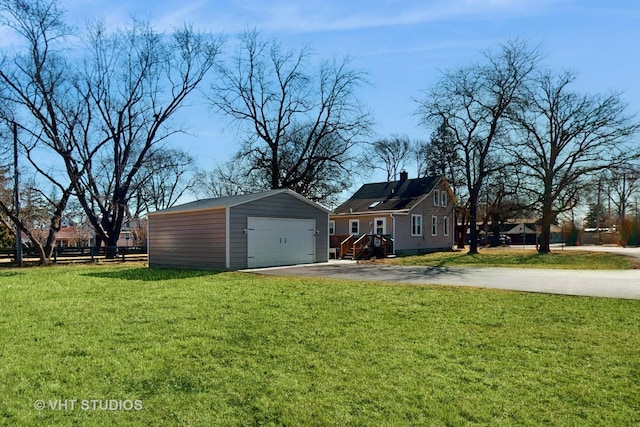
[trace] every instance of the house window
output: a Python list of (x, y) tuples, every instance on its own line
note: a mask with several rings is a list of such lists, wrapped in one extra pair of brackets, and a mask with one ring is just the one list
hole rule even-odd
[(359, 220), (350, 220), (349, 222), (349, 226), (350, 234), (359, 235)]
[(437, 236), (437, 216), (432, 216), (431, 226), (432, 230), (432, 236)]
[(439, 190), (434, 190), (433, 205), (435, 206), (439, 206), (439, 202), (440, 194)]
[(329, 233), (330, 235), (334, 235), (335, 233), (335, 221), (331, 220), (329, 222)]
[(414, 236), (421, 236), (422, 234), (422, 229), (423, 219), (422, 215), (412, 215), (411, 218), (411, 235)]
[(446, 191), (441, 191), (441, 204), (439, 204), (443, 207), (446, 207), (447, 205), (447, 195)]
[(374, 221), (374, 234), (381, 235), (387, 234), (386, 233), (386, 218), (375, 218)]
[(446, 216), (444, 217), (443, 218), (443, 224), (444, 232), (444, 236), (449, 236), (449, 224), (448, 217)]

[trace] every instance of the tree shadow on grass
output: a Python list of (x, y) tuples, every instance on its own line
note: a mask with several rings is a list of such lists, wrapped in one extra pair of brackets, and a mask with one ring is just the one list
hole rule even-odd
[(223, 272), (218, 270), (200, 270), (178, 269), (152, 269), (145, 267), (121, 269), (110, 271), (90, 272), (82, 275), (93, 277), (124, 280), (147, 281), (153, 281), (176, 280), (217, 275)]
[(0, 278), (5, 277), (13, 277), (25, 274), (23, 272), (11, 271), (0, 271)]

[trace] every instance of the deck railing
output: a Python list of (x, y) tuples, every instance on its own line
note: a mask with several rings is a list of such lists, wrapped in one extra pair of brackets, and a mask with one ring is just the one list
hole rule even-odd
[(394, 253), (394, 240), (388, 235), (365, 234), (360, 236), (348, 235), (330, 235), (330, 248), (335, 248), (340, 249), (336, 257), (341, 258), (350, 257), (354, 259), (367, 259), (374, 256), (378, 258), (384, 258)]
[(369, 259), (373, 257), (380, 258), (385, 258), (393, 253), (394, 249), (393, 250), (394, 241), (391, 237), (387, 235), (366, 234), (359, 237), (354, 243), (353, 258), (356, 259)]

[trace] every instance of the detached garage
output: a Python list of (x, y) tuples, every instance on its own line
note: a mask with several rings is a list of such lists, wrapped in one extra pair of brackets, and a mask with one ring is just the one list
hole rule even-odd
[(173, 267), (204, 269), (238, 269), (322, 262), (327, 262), (329, 241), (328, 236), (329, 210), (290, 190), (280, 189), (262, 193), (196, 201), (149, 214), (148, 246), (150, 267), (168, 268)]

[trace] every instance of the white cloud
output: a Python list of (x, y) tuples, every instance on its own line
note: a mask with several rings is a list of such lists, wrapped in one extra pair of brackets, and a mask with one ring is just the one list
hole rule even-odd
[(214, 31), (235, 32), (253, 26), (264, 30), (300, 33), (354, 30), (417, 24), (442, 20), (470, 20), (501, 19), (507, 17), (535, 14), (548, 9), (552, 5), (570, 0), (356, 0), (309, 0), (305, 1), (283, 0), (270, 1), (258, 0), (223, 0), (211, 1), (201, 0), (177, 2), (166, 0), (141, 0), (133, 2), (125, 1), (116, 2), (105, 0), (67, 0), (64, 4), (70, 12), (71, 18), (82, 24), (87, 18), (98, 17), (104, 19), (109, 28), (121, 27), (134, 16), (141, 18), (149, 18), (159, 30), (168, 30), (189, 21), (197, 27)]
[(306, 2), (242, 2), (247, 22), (242, 22), (241, 27), (255, 23), (265, 29), (277, 31), (310, 32), (352, 30), (393, 26), (411, 25), (441, 20), (472, 19), (482, 20), (534, 14), (547, 9), (551, 5), (566, 0), (447, 0), (434, 2), (414, 1), (386, 1), (368, 2), (364, 1), (340, 2), (322, 2), (310, 0)]

